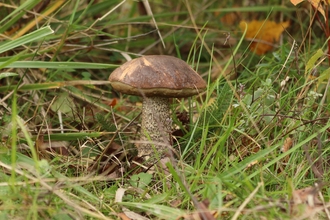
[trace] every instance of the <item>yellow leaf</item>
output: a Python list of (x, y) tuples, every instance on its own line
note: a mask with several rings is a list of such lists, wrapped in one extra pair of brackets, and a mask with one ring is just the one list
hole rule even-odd
[[(308, 0), (309, 3), (316, 9), (321, 13), (325, 20), (327, 20), (323, 6), (321, 3), (324, 2), (326, 4), (330, 4), (330, 0)], [(305, 0), (290, 0), (292, 4), (296, 5), (295, 6), (300, 3), (304, 1)]]
[(309, 0), (307, 1), (311, 3), (310, 4), (322, 14), (325, 20), (327, 20), (326, 15), (325, 17), (325, 12), (321, 3), (320, 0)]
[(305, 0), (290, 0), (292, 4), (296, 6), (298, 4), (304, 1)]
[(261, 55), (262, 55), (271, 50), (272, 50), (273, 46), (274, 43), (278, 42), (281, 35), (285, 28), (289, 27), (289, 22), (287, 21), (288, 22), (277, 23), (273, 21), (258, 21), (254, 20), (248, 23), (244, 21), (241, 21), (239, 25), (241, 30), (245, 30), (245, 24), (243, 23), (247, 23), (247, 29), (245, 37), (245, 39), (252, 40), (254, 40), (253, 41), (250, 46), (250, 50), (255, 52), (256, 54)]

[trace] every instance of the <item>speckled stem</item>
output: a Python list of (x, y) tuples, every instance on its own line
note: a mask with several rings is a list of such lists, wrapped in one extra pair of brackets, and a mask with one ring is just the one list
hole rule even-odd
[(141, 138), (140, 136), (141, 143), (137, 145), (138, 149), (138, 156), (143, 157), (147, 156), (149, 158), (153, 157), (155, 160), (158, 153), (158, 158), (164, 156), (164, 151), (169, 150), (168, 146), (170, 146), (171, 140), (171, 133), (172, 121), (170, 115), (169, 98), (151, 97), (147, 97), (143, 99), (142, 111), (142, 115)]

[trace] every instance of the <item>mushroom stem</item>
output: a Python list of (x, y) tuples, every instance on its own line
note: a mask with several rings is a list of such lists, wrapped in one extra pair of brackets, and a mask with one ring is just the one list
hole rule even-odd
[(142, 116), (141, 135), (140, 139), (142, 143), (137, 146), (138, 150), (138, 156), (141, 157), (145, 156), (149, 157), (153, 155), (158, 155), (159, 158), (163, 157), (166, 151), (171, 144), (171, 135), (172, 121), (170, 116), (170, 112), (169, 99), (160, 97), (144, 97), (143, 101), (142, 110)]

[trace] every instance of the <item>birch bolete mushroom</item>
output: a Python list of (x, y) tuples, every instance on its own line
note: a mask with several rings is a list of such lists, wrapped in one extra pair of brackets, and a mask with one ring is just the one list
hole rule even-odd
[(169, 98), (180, 98), (193, 96), (205, 90), (206, 84), (202, 77), (186, 63), (180, 59), (171, 56), (159, 55), (149, 55), (134, 59), (125, 63), (112, 72), (109, 79), (114, 90), (126, 94), (141, 96), (143, 97), (142, 110), (142, 117), (140, 143), (136, 145), (139, 157), (155, 155), (155, 150), (162, 157), (170, 145), (171, 141), (172, 120), (170, 111)]

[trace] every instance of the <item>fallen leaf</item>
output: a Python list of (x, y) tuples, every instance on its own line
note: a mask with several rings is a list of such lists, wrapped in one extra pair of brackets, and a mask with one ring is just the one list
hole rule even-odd
[(305, 0), (290, 0), (292, 4), (296, 5), (295, 6), (300, 3), (304, 1)]
[(228, 26), (230, 26), (234, 25), (238, 18), (235, 12), (232, 12), (228, 13), (221, 17), (221, 19), (220, 19), (222, 24), (224, 24)]
[[(291, 148), (293, 144), (293, 140), (289, 137), (287, 137), (284, 141), (283, 145), (281, 149), (282, 152), (284, 153), (291, 149)], [(284, 161), (286, 164), (289, 160), (289, 156), (290, 157), (288, 154), (287, 156), (285, 156)]]
[(327, 20), (327, 17), (326, 17), (324, 9), (322, 3), (321, 5), (321, 1), (322, 1), (326, 2), (323, 0), (308, 0), (309, 3), (316, 9), (321, 13), (325, 20)]
[(245, 39), (252, 40), (252, 42), (249, 49), (259, 55), (262, 55), (269, 51), (273, 49), (273, 44), (279, 41), (279, 39), (282, 33), (285, 29), (285, 28), (289, 27), (289, 21), (285, 22), (277, 23), (273, 21), (258, 21), (254, 20), (250, 22), (242, 21), (241, 21), (239, 25), (240, 29), (243, 31), (247, 28), (246, 32)]
[(257, 164), (258, 164), (258, 160), (254, 160), (256, 161), (253, 161), (246, 166), (246, 168), (249, 168)]
[(118, 102), (117, 99), (118, 98), (113, 98), (111, 102), (106, 102), (105, 104), (112, 107), (116, 106)]
[(122, 217), (123, 220), (149, 220), (149, 218), (143, 216), (126, 208), (124, 206), (122, 209), (126, 218), (123, 218), (124, 217), (122, 214), (121, 218)]
[[(239, 12), (234, 10), (234, 11), (226, 13), (220, 18), (222, 24), (229, 26), (233, 26), (233, 25), (237, 24), (240, 17), (240, 16)], [(241, 6), (237, 5), (234, 5), (233, 8), (237, 7), (237, 8)], [(220, 14), (215, 14), (217, 15), (221, 14), (219, 13)]]
[(302, 219), (308, 218), (311, 219), (315, 218), (318, 219), (317, 214), (324, 210), (324, 205), (320, 200), (318, 197), (318, 194), (320, 190), (319, 187), (305, 187), (307, 188), (298, 189), (293, 191), (292, 193), (291, 204), (292, 204), (291, 209), (291, 215), (296, 218), (299, 217)]
[(118, 217), (119, 217), (123, 220), (132, 220), (126, 215), (124, 214), (126, 213), (118, 213)]
[[(325, 11), (323, 7), (322, 2), (326, 2), (325, 3), (326, 4), (330, 3), (330, 1), (328, 0), (328, 2), (327, 2), (324, 0), (308, 0), (309, 3), (316, 9), (321, 13), (325, 20), (327, 20), (327, 18), (325, 14)], [(292, 4), (296, 6), (298, 4), (304, 1), (305, 0), (290, 0)]]
[(197, 202), (195, 205), (198, 211), (190, 213), (183, 216), (181, 216), (178, 218), (176, 219), (194, 220), (213, 220), (217, 219), (215, 218), (218, 214), (218, 212), (213, 210), (209, 210), (208, 205), (209, 207), (209, 202), (210, 201), (206, 200), (202, 202)]
[(123, 200), (123, 196), (125, 195), (125, 191), (127, 191), (127, 189), (125, 188), (121, 188), (117, 189), (115, 196), (115, 202), (122, 202)]
[(289, 137), (287, 137), (284, 142), (281, 150), (282, 150), (283, 153), (287, 152), (291, 147), (292, 147), (293, 143), (292, 139)]

